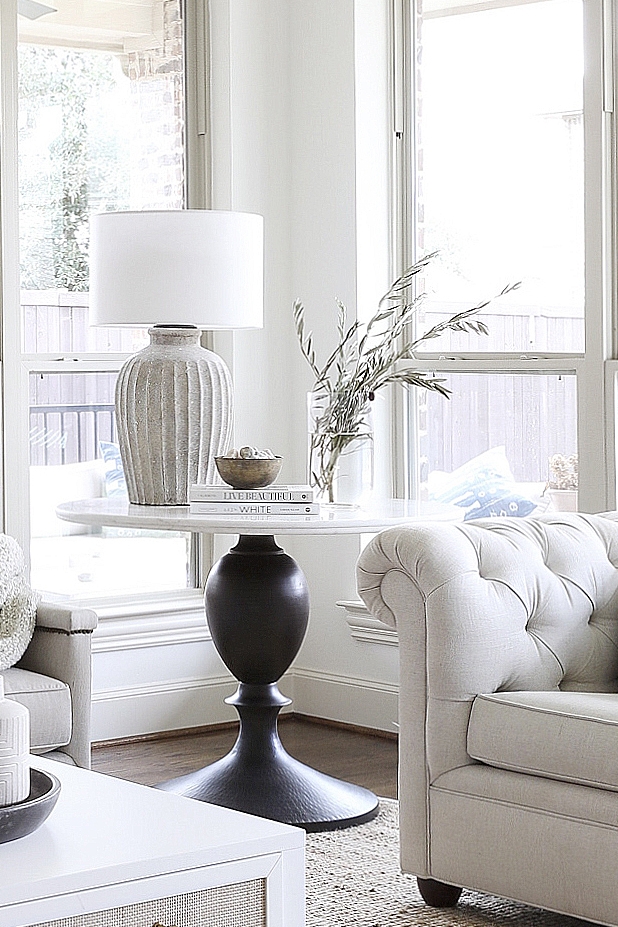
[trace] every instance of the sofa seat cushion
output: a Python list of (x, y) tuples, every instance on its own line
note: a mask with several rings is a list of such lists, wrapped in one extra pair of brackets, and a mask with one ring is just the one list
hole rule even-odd
[(490, 766), (605, 789), (618, 791), (618, 694), (553, 690), (508, 692), (478, 695), (474, 700), (468, 726), (467, 749), (470, 757)]
[(57, 679), (16, 667), (2, 671), (6, 696), (13, 699), (28, 708), (30, 715), (30, 727), (31, 753), (36, 754), (46, 753), (69, 743), (72, 731), (71, 697), (69, 686)]

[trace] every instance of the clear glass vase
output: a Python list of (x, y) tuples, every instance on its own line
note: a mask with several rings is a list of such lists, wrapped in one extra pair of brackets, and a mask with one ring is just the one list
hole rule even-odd
[(358, 429), (353, 433), (337, 432), (323, 428), (322, 421), (328, 402), (327, 394), (312, 391), (307, 396), (308, 410), (309, 481), (314, 490), (318, 501), (324, 505), (339, 507), (359, 507), (370, 502), (374, 479), (374, 444), (371, 412), (366, 413)]

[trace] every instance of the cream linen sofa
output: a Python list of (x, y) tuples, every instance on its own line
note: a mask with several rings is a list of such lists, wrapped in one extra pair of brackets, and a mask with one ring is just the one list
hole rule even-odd
[(402, 869), (417, 876), (425, 901), (438, 906), (456, 904), (462, 886), (605, 924), (618, 925), (616, 874), (618, 856), (618, 523), (612, 515), (545, 514), (538, 517), (398, 527), (377, 534), (359, 557), (357, 579), (360, 594), (373, 616), (398, 629), (400, 652), (400, 833)]
[(2, 671), (6, 695), (25, 705), (30, 713), (31, 753), (90, 768), (91, 738), (91, 637), (97, 622), (96, 614), (88, 609), (41, 603), (37, 609), (34, 634), (24, 654), (17, 665)]

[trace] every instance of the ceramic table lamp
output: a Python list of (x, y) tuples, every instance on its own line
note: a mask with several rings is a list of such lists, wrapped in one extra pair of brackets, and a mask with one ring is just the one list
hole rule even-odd
[(149, 327), (150, 345), (129, 360), (119, 373), (116, 390), (116, 417), (119, 444), (131, 503), (163, 505), (187, 504), (189, 485), (217, 481), (214, 458), (228, 451), (231, 440), (233, 401), (231, 378), (227, 366), (218, 355), (200, 346), (200, 331), (262, 327), (263, 289), (263, 217), (245, 213), (204, 210), (108, 212), (94, 216), (91, 223), (90, 264), (90, 308), (92, 325)]
[(26, 707), (4, 696), (4, 677), (0, 674), (0, 806), (11, 805), (26, 799), (30, 791), (30, 736), (29, 713)]

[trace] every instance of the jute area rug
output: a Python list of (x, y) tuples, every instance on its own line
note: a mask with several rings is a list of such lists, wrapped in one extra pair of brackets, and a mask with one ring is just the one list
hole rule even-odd
[(398, 805), (396, 801), (382, 799), (379, 816), (369, 823), (343, 830), (307, 835), (306, 851), (307, 867), (307, 927), (436, 927), (587, 927), (587, 922), (555, 914), (492, 896), (464, 891), (457, 906), (449, 909), (437, 909), (426, 906), (416, 888), (416, 878), (399, 872)]

